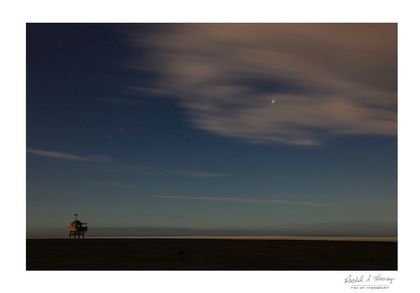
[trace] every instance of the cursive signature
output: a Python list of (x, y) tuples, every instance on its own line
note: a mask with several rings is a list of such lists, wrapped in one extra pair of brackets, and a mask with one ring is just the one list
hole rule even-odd
[(364, 281), (364, 277), (365, 277), (364, 275), (353, 277), (351, 274), (345, 278), (344, 283), (363, 283)]
[(367, 275), (363, 274), (355, 276), (354, 276), (350, 274), (344, 279), (344, 283), (355, 284), (377, 285), (390, 285), (396, 278), (388, 276), (384, 276), (381, 274), (372, 275), (372, 274)]

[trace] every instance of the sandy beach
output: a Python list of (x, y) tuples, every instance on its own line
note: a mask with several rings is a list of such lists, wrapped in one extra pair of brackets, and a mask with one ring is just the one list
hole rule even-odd
[(302, 240), (231, 239), (183, 239), (159, 238), (137, 239), (88, 239), (81, 240), (57, 239), (27, 239), (27, 270), (397, 270), (397, 243), (381, 241), (362, 241)]

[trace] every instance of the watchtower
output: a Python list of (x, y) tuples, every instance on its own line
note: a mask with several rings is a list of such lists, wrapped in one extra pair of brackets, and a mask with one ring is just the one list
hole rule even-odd
[(87, 231), (88, 230), (87, 223), (83, 223), (78, 220), (77, 218), (78, 214), (76, 213), (73, 215), (75, 216), (75, 220), (67, 227), (67, 231), (69, 232), (69, 239), (80, 239), (81, 237), (84, 238), (84, 235)]

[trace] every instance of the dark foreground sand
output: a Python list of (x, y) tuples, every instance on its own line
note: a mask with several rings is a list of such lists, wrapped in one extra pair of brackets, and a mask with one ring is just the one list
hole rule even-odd
[(57, 239), (27, 239), (27, 270), (397, 270), (397, 243), (393, 242), (330, 241), (312, 240), (232, 240), (210, 239), (89, 239), (79, 240)]

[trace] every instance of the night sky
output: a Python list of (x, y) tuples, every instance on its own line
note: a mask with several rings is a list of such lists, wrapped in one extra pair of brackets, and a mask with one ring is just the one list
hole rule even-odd
[(77, 211), (81, 220), (89, 224), (90, 235), (131, 235), (156, 234), (160, 235), (261, 234), (396, 236), (397, 214), (397, 43), (395, 24), (58, 24), (27, 24), (27, 236), (65, 236), (65, 229)]

